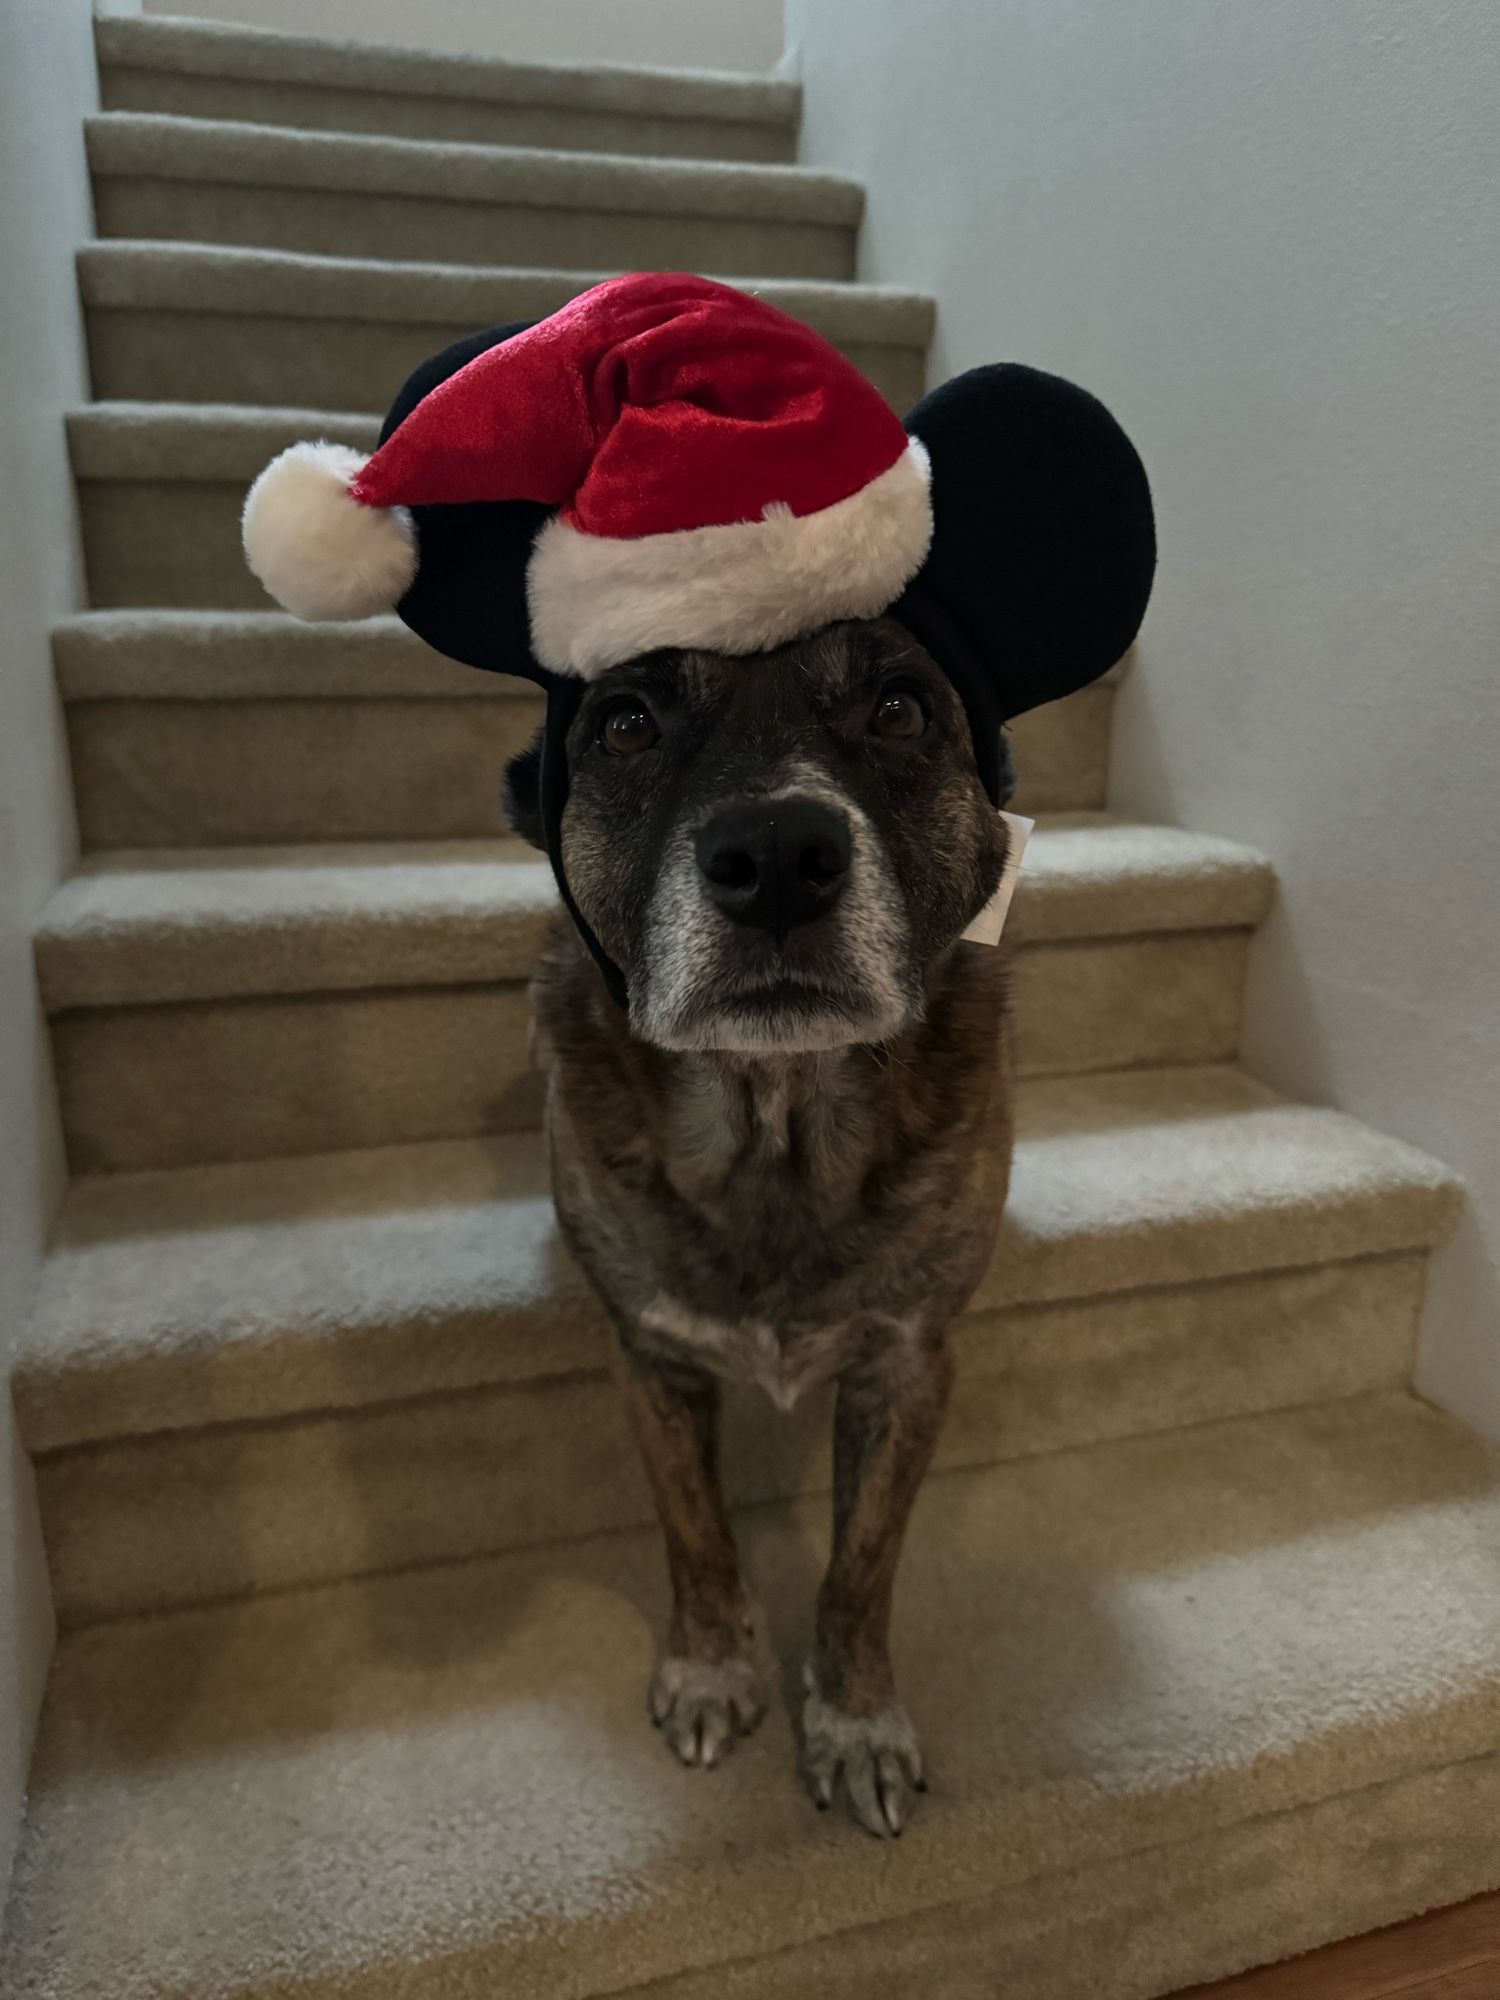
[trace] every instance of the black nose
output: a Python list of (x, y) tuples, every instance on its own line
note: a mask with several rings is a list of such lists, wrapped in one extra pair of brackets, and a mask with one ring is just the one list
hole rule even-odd
[(738, 804), (717, 814), (700, 829), (695, 840), (696, 857), (713, 903), (734, 921), (772, 931), (780, 936), (829, 912), (842, 894), (850, 867), (851, 847), (848, 820), (836, 810), (812, 798), (784, 797)]

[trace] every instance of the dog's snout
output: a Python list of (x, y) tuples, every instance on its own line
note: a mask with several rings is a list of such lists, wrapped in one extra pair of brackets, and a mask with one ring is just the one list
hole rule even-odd
[(813, 798), (780, 797), (741, 803), (719, 812), (698, 831), (695, 854), (711, 901), (733, 921), (783, 934), (830, 912), (844, 889), (852, 857), (849, 822), (838, 810)]

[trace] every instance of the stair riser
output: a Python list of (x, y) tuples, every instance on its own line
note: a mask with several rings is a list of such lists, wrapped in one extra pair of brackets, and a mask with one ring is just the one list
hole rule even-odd
[[(86, 849), (204, 847), (321, 841), (440, 840), (501, 834), (500, 790), (505, 761), (528, 744), (541, 717), (541, 704), (528, 699), (437, 699), (261, 701), (105, 701), (74, 704), (67, 710), (73, 777)], [(1014, 806), (1023, 813), (1099, 807), (1103, 803), (1113, 689), (1107, 684), (1019, 719), (1011, 735), (1020, 785)]]
[(273, 604), (246, 566), (240, 542), (239, 521), (249, 481), (207, 482), (84, 478), (77, 485), (90, 603), (96, 608), (139, 607), (267, 610)]
[[(59, 1612), (69, 1623), (502, 1550), (649, 1521), (652, 1506), (612, 1381), (601, 1371), (508, 1390), (484, 1390), (305, 1420), (156, 1435), (40, 1457), (38, 1479)], [(1127, 1295), (971, 1315), (958, 1328), (959, 1385), (937, 1458), (940, 1465), (974, 1465), (1395, 1386), (1409, 1366), (1426, 1260), (1419, 1252)], [(725, 1480), (736, 1501), (827, 1490), (828, 1395), (816, 1396), (786, 1419), (755, 1393), (729, 1397)]]
[(95, 175), (96, 225), (101, 236), (232, 244), (334, 255), (477, 265), (514, 264), (546, 267), (710, 270), (733, 275), (839, 280), (853, 279), (856, 231), (848, 224), (717, 216), (611, 212), (310, 188), (156, 179), (123, 175)]
[[(540, 1121), (540, 1081), (528, 1068), (528, 995), (520, 982), (427, 989), (343, 992), (72, 1011), (53, 1020), (53, 1045), (69, 1160), (78, 1173), (251, 1159), (527, 1129)], [(1225, 931), (1036, 945), (1017, 952), (1013, 984), (1020, 1073), (1032, 1075), (1229, 1060), (1237, 1048), (1248, 931)]]
[(789, 127), (758, 123), (642, 116), (536, 105), (512, 105), (457, 98), (156, 71), (109, 65), (101, 69), (102, 109), (268, 124), (273, 126), (440, 141), (778, 164), (794, 161), (797, 134)]
[[(130, 309), (92, 308), (87, 317), (93, 391), (100, 398), (238, 403), (329, 410), (384, 410), (410, 371), (424, 358), (473, 330), (476, 323), (413, 322)], [(925, 353), (920, 347), (845, 340), (835, 343), (903, 414), (919, 400), (925, 385)], [(486, 316), (495, 325), (532, 315), (511, 308), (499, 286)]]
[(542, 703), (527, 699), (335, 699), (284, 701), (89, 702), (67, 709), (72, 771), (85, 849), (203, 847), (325, 841), (436, 840), (494, 836), (505, 831), (499, 802), (506, 761), (528, 746), (542, 715)]
[[(764, 1980), (764, 1960), (695, 1970), (651, 1984), (652, 2000), (846, 2000), (870, 1992), (941, 1993), (943, 2000), (1153, 2000), (1260, 1966), (1275, 1968), (1321, 1946), (1356, 1938), (1491, 1891), (1500, 1885), (1500, 1861), (1491, 1831), (1500, 1819), (1500, 1757), (1476, 1756), (1352, 1794), (1342, 1789), (1296, 1811), (1259, 1814), (1211, 1834), (1114, 1861), (1092, 1857), (1079, 1868), (1045, 1874), (969, 1901), (837, 1933), (775, 1956), (773, 1983)], [(1297, 1969), (1234, 1983), (1228, 2000), (1315, 2000), (1353, 2000), (1353, 1987), (1322, 1987), (1322, 1971)], [(1492, 1969), (1481, 1963), (1428, 1987), (1398, 1988), (1392, 2000), (1493, 2000)]]

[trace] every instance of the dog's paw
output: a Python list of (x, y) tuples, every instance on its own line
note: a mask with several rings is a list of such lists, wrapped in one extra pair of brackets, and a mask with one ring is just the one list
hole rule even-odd
[(917, 1734), (903, 1706), (896, 1702), (870, 1716), (856, 1716), (822, 1699), (808, 1673), (809, 1690), (802, 1714), (804, 1775), (810, 1794), (820, 1811), (830, 1808), (840, 1784), (850, 1814), (865, 1830), (879, 1838), (899, 1837), (913, 1812), (916, 1794), (927, 1790)]
[(738, 1737), (751, 1735), (765, 1713), (765, 1699), (760, 1675), (751, 1660), (738, 1655), (719, 1664), (670, 1655), (661, 1660), (652, 1679), (649, 1695), (650, 1717), (681, 1762), (689, 1766), (709, 1768), (719, 1763)]

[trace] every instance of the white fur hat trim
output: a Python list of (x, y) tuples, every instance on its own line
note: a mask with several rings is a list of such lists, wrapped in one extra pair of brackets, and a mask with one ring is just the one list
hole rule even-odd
[(242, 538), (248, 565), (275, 600), (305, 621), (357, 619), (392, 610), (409, 589), (417, 570), (417, 548), (411, 515), (405, 507), (379, 508), (363, 504), (348, 491), (367, 459), (352, 447), (323, 441), (298, 443), (285, 450), (263, 470), (248, 492), (242, 518)]

